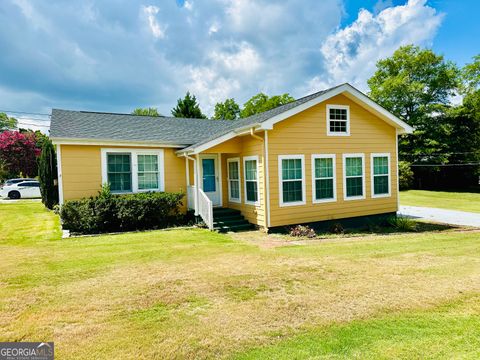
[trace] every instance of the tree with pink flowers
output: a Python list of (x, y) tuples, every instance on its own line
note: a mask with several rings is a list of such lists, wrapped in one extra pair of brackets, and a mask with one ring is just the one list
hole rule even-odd
[(3, 169), (9, 177), (23, 176), (28, 177), (33, 177), (37, 176), (38, 168), (37, 163), (37, 159), (41, 153), (41, 149), (37, 147), (36, 142), (37, 143), (35, 134), (33, 132), (25, 133), (21, 133), (18, 131), (7, 131), (0, 133), (0, 162)]

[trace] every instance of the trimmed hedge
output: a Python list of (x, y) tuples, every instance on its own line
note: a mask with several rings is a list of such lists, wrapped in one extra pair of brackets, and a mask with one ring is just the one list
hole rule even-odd
[(65, 202), (60, 208), (60, 212), (63, 228), (75, 233), (89, 234), (109, 232), (116, 232), (163, 228), (181, 223), (183, 218), (179, 211), (184, 195), (183, 193), (171, 193), (159, 192), (118, 195), (111, 194), (108, 188), (104, 188), (98, 196)]

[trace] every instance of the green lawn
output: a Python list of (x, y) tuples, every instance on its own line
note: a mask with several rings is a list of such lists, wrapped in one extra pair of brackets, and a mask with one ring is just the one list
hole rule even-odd
[(457, 358), (476, 359), (480, 357), (480, 233), (472, 231), (453, 231), (324, 240), (301, 246), (263, 246), (203, 230), (179, 230), (61, 239), (56, 216), (42, 208), (40, 203), (0, 204), (0, 341), (55, 341), (57, 359), (174, 358), (298, 359), (303, 358)]
[(400, 192), (400, 201), (401, 205), (419, 206), (441, 208), (480, 213), (480, 193), (456, 192), (426, 191), (424, 190), (411, 190)]

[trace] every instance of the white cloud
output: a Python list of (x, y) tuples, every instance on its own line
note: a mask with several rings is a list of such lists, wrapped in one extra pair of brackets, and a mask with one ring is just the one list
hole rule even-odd
[(366, 90), (366, 81), (374, 72), (376, 62), (380, 59), (390, 56), (400, 45), (413, 44), (424, 46), (430, 45), (441, 23), (443, 15), (437, 13), (435, 9), (426, 5), (426, 0), (409, 0), (407, 4), (400, 6), (386, 8), (375, 15), (364, 9), (360, 10), (357, 20), (345, 28), (339, 30), (327, 37), (320, 49), (325, 61), (326, 74), (321, 77), (321, 83), (333, 85), (348, 81), (363, 90)]
[(158, 39), (162, 39), (166, 37), (165, 36), (166, 27), (161, 27), (156, 18), (156, 16), (160, 9), (156, 6), (150, 5), (148, 6), (143, 6), (143, 11), (146, 15), (149, 27), (153, 36)]
[(219, 31), (220, 27), (219, 23), (216, 21), (214, 21), (210, 26), (208, 30), (208, 35), (211, 35), (217, 33)]
[[(212, 114), (215, 103), (233, 96), (240, 104), (261, 90), (271, 95), (288, 92), (297, 97), (345, 81), (351, 82), (363, 89), (367, 78), (372, 75), (377, 58), (388, 56), (401, 44), (413, 43), (421, 45), (430, 44), (442, 18), (422, 0), (410, 1), (405, 6), (389, 7), (391, 0), (380, 0), (372, 13), (361, 10), (356, 21), (345, 28), (339, 28), (345, 11), (342, 0), (280, 0), (268, 0), (152, 1), (132, 0), (119, 4), (117, 0), (70, 0), (66, 2), (11, 0), (2, 2), (0, 47), (7, 56), (0, 57), (0, 98), (10, 109), (34, 111), (56, 107), (127, 112), (138, 106), (158, 106), (161, 113), (168, 114), (178, 98), (188, 90), (195, 94), (206, 113)], [(2, 95), (23, 93), (39, 95), (26, 97)]]
[(210, 67), (189, 67), (189, 84), (185, 86), (187, 90), (196, 95), (202, 110), (208, 115), (212, 115), (215, 104), (228, 98), (233, 96), (235, 92), (238, 92), (241, 88), (239, 80), (224, 76)]
[(252, 73), (259, 69), (261, 62), (259, 55), (255, 49), (247, 42), (242, 42), (240, 45), (234, 45), (236, 52), (216, 51), (212, 52), (210, 56), (216, 67), (220, 66), (231, 72)]
[(193, 8), (193, 1), (189, 1), (187, 0), (184, 2), (184, 6), (186, 9), (191, 11)]

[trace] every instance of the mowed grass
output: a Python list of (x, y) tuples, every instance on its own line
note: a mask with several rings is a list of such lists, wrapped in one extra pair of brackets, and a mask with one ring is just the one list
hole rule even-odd
[(403, 205), (418, 206), (427, 207), (440, 208), (480, 213), (480, 193), (456, 192), (429, 191), (421, 190), (410, 190), (400, 192), (400, 204)]
[(284, 359), (317, 358), (479, 358), (480, 343), (480, 233), (473, 231), (454, 231), (327, 240), (306, 245), (267, 248), (203, 230), (176, 230), (61, 239), (56, 216), (44, 210), (39, 202), (0, 205), (0, 341), (54, 341), (58, 359), (163, 358), (209, 358)]

